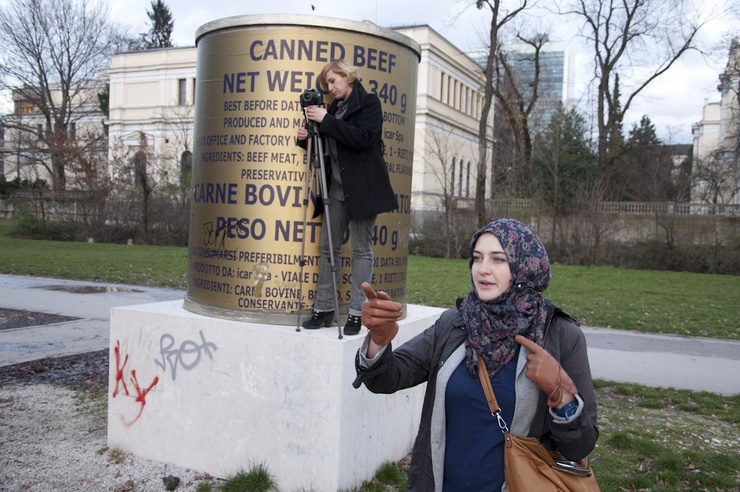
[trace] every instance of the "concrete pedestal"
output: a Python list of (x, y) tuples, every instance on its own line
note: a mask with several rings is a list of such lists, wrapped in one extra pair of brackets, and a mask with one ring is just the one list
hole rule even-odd
[[(108, 416), (108, 445), (139, 456), (188, 467), (223, 478), (247, 469), (253, 464), (263, 463), (277, 480), (280, 489), (328, 491), (354, 488), (372, 477), (381, 463), (402, 458), (410, 451), (416, 434), (424, 392), (424, 385), (390, 395), (374, 395), (362, 387), (356, 390), (350, 385), (355, 377), (354, 358), (367, 330), (363, 328), (360, 336), (338, 338), (337, 327), (297, 332), (295, 327), (246, 323), (198, 315), (183, 309), (183, 300), (112, 309), (110, 335), (111, 353)], [(437, 319), (442, 309), (409, 305), (394, 345), (400, 344), (427, 328)]]

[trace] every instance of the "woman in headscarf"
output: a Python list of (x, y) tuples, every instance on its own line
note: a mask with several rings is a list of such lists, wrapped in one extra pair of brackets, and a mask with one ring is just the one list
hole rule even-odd
[(412, 453), (407, 491), (498, 491), (504, 483), (504, 439), (496, 419), (492, 417), (478, 375), (478, 355), (483, 359), (504, 418), (513, 434), (538, 438), (546, 448), (557, 450), (570, 460), (581, 460), (593, 450), (598, 436), (596, 403), (587, 355), (585, 338), (577, 322), (542, 296), (551, 277), (547, 253), (539, 237), (523, 223), (509, 218), (490, 222), (471, 237), (469, 260), (472, 289), (464, 299), (459, 299), (456, 308), (444, 312), (434, 325), (396, 349), (392, 348), (391, 341), (397, 332), (401, 306), (384, 293), (374, 291), (368, 283), (363, 285), (368, 299), (363, 308), (361, 321), (370, 331), (356, 358), (357, 377), (354, 387), (363, 384), (374, 393), (390, 393), (427, 382), (419, 430)]

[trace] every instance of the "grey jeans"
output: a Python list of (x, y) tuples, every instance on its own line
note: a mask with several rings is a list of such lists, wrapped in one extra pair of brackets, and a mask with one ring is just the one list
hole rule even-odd
[[(345, 231), (349, 228), (352, 251), (351, 276), (352, 281), (349, 314), (360, 317), (365, 299), (365, 294), (361, 287), (362, 282), (371, 282), (374, 259), (372, 247), (372, 236), (377, 216), (359, 220), (347, 221), (345, 214), (345, 206), (344, 202), (325, 197), (324, 202), (329, 211), (330, 227), (332, 235), (332, 246), (334, 251), (335, 277), (338, 286), (341, 267), (341, 247)], [(323, 219), (323, 223), (320, 241), (320, 254), (319, 275), (317, 287), (317, 294), (313, 309), (320, 312), (333, 311), (335, 307), (334, 300), (332, 296), (333, 288), (331, 273), (331, 261), (329, 255), (329, 243), (328, 230), (326, 226), (327, 214), (325, 213)], [(335, 297), (339, 292), (334, 292)]]

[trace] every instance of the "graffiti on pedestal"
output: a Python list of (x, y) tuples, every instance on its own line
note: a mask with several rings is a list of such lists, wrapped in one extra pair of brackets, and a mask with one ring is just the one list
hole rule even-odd
[(117, 341), (114, 349), (116, 369), (115, 387), (111, 397), (116, 398), (119, 394), (119, 390), (121, 387), (126, 397), (133, 397), (138, 411), (132, 420), (127, 420), (124, 418), (125, 425), (129, 426), (136, 422), (141, 416), (146, 405), (146, 398), (148, 393), (157, 385), (159, 379), (156, 375), (147, 388), (142, 388), (138, 380), (135, 369), (129, 369), (129, 382), (132, 384), (135, 395), (130, 394), (126, 381), (126, 366), (130, 356), (126, 354), (122, 361), (122, 355), (120, 347), (120, 341)]
[(212, 352), (218, 349), (214, 343), (206, 341), (202, 331), (199, 331), (200, 343), (190, 340), (185, 340), (177, 348), (175, 337), (170, 334), (163, 334), (160, 339), (160, 360), (155, 360), (156, 365), (166, 373), (169, 367), (171, 379), (176, 381), (178, 367), (182, 367), (185, 370), (190, 370), (198, 366), (201, 360), (202, 354), (207, 355), (210, 360), (213, 360)]
[[(159, 354), (154, 360), (154, 366), (166, 374), (168, 373), (172, 381), (176, 381), (179, 370), (190, 371), (198, 367), (207, 358), (211, 361), (215, 360), (213, 354), (218, 348), (215, 343), (208, 341), (203, 332), (198, 331), (199, 340), (186, 339), (180, 342), (172, 334), (166, 333), (159, 338)], [(147, 404), (147, 396), (160, 382), (159, 376), (154, 376), (149, 385), (142, 385), (137, 374), (137, 368), (131, 368), (128, 354), (121, 349), (121, 341), (117, 340), (114, 348), (115, 364), (115, 380), (111, 398), (124, 397), (132, 398), (134, 403), (134, 410), (122, 419), (128, 427), (140, 419)], [(138, 367), (140, 373), (146, 368)]]

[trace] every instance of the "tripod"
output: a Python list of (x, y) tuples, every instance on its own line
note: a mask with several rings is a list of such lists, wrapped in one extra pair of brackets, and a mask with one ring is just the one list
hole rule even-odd
[[(328, 246), (335, 308), (334, 313), (334, 320), (337, 324), (339, 339), (343, 338), (342, 331), (339, 321), (339, 304), (337, 296), (337, 287), (336, 274), (339, 268), (335, 261), (330, 217), (330, 202), (328, 195), (323, 148), (323, 143), (318, 131), (316, 122), (308, 121), (307, 164), (304, 187), (305, 192), (304, 199), (304, 214), (303, 218), (304, 230), (301, 252), (301, 256), (299, 261), (300, 271), (299, 294), (298, 293), (299, 308), (297, 312), (297, 324), (296, 331), (300, 331), (303, 278), (303, 268), (306, 263), (305, 258), (305, 252), (307, 211), (310, 192), (310, 175), (312, 169), (314, 174), (318, 173), (317, 179), (320, 190), (319, 195), (323, 200), (324, 225), (327, 229)], [(318, 160), (319, 166), (315, 166)]]

